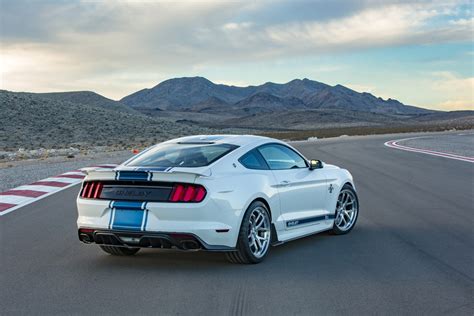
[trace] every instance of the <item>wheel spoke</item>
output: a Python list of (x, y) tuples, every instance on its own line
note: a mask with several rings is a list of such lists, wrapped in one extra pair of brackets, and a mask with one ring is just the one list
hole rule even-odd
[(265, 221), (265, 217), (264, 219), (263, 215), (261, 220), (257, 225), (257, 221), (256, 224), (255, 228), (257, 229), (261, 227), (264, 223)]
[(344, 227), (347, 223), (347, 222), (343, 213), (341, 215), (341, 219), (344, 223)]
[(346, 204), (349, 198), (349, 196), (346, 192), (344, 198), (343, 203)]
[(261, 242), (258, 238), (256, 239), (255, 240), (258, 246), (259, 250), (263, 249), (262, 248), (262, 243)]

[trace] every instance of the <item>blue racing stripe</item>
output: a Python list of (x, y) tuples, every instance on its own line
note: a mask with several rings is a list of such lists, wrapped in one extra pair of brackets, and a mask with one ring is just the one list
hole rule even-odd
[(116, 176), (116, 180), (130, 180), (145, 181), (149, 181), (150, 176), (150, 172), (140, 171), (117, 171)]
[(140, 231), (142, 227), (142, 223), (146, 223), (148, 215), (148, 211), (146, 210), (146, 206), (147, 202), (121, 201), (112, 201), (108, 204), (111, 209), (109, 224), (109, 229), (129, 230)]
[(311, 217), (295, 220), (291, 220), (286, 222), (286, 226), (288, 227), (292, 227), (309, 223), (314, 222), (332, 219), (336, 218), (334, 214), (329, 214), (327, 215), (326, 215)]
[(116, 208), (112, 226), (112, 229), (127, 230), (141, 230), (142, 220), (143, 222), (143, 217), (145, 213), (143, 210), (139, 210), (133, 209), (134, 210), (121, 209), (117, 209)]
[(145, 204), (143, 202), (127, 201), (113, 201), (112, 207), (115, 208), (135, 209), (144, 209), (144, 207), (141, 207)]

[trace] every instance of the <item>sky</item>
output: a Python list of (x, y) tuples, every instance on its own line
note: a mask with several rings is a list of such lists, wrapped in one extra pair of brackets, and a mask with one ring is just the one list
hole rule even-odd
[(282, 83), (298, 78), (307, 78), (333, 85), (341, 84), (360, 92), (369, 92), (377, 96), (396, 99), (406, 104), (441, 110), (474, 109), (474, 36), (473, 1), (375, 1), (367, 0), (297, 1), (161, 1), (77, 0), (63, 1), (42, 0), (36, 1), (0, 0), (0, 69), (1, 75), (0, 88), (13, 91), (41, 92), (91, 90), (115, 100), (141, 89), (151, 87), (169, 78), (192, 76), (203, 76), (214, 82), (242, 86), (263, 84), (268, 81)]

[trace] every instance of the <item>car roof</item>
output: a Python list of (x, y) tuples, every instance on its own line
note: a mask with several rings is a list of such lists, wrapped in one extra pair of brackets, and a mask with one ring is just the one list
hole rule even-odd
[(170, 140), (165, 143), (175, 143), (210, 144), (222, 144), (222, 143), (235, 145), (242, 146), (252, 144), (257, 144), (269, 142), (280, 142), (272, 138), (262, 136), (250, 135), (228, 135), (225, 134), (221, 135), (200, 135), (188, 136)]

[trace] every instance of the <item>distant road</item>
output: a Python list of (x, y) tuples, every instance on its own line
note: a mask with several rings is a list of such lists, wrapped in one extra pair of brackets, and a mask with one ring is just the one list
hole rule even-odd
[[(299, 143), (294, 145), (310, 158), (321, 159), (348, 169), (353, 173), (360, 197), (361, 213), (356, 227), (349, 235), (335, 236), (328, 234), (316, 235), (272, 248), (268, 257), (262, 264), (249, 266), (227, 264), (222, 254), (201, 252), (191, 253), (162, 252), (155, 250), (143, 251), (133, 258), (118, 258), (105, 255), (96, 247), (82, 244), (77, 240), (75, 198), (79, 187), (68, 189), (4, 216), (0, 217), (1, 263), (0, 309), (2, 314), (121, 314), (237, 315), (418, 314), (474, 315), (474, 163), (389, 148), (383, 144), (388, 141), (420, 135), (391, 135), (387, 136), (351, 137)], [(473, 138), (452, 134), (450, 141), (470, 142)]]

